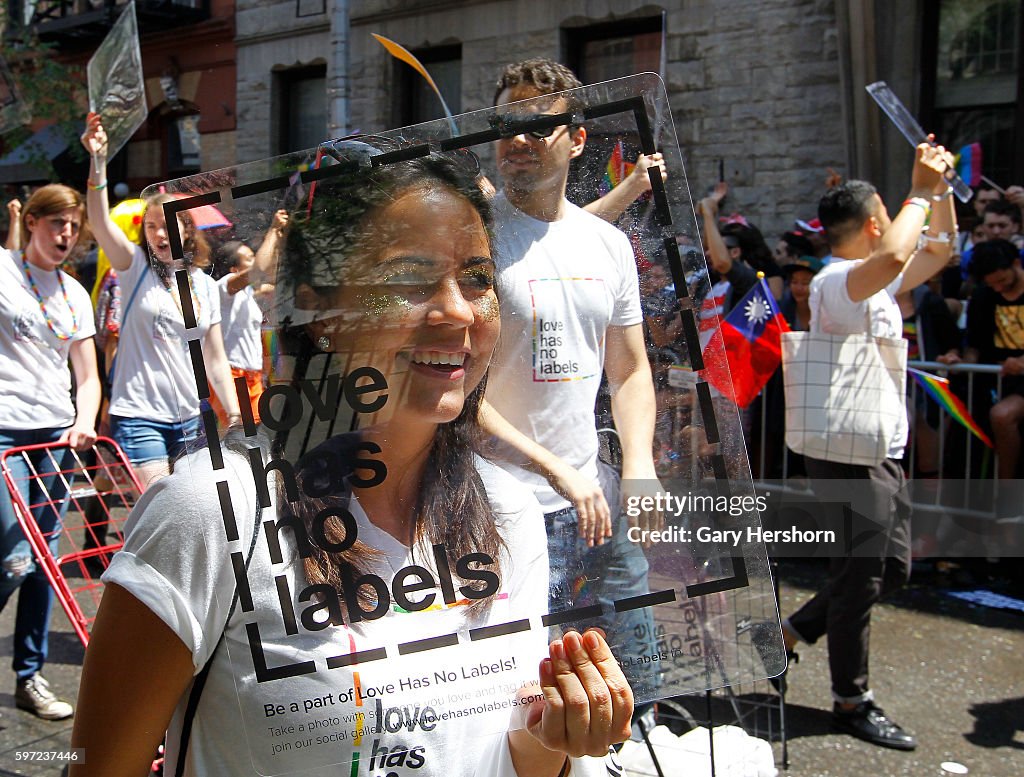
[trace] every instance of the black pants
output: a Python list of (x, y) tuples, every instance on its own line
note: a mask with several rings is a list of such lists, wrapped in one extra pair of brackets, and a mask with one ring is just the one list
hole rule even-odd
[(902, 469), (897, 461), (888, 459), (873, 467), (839, 464), (807, 457), (806, 465), (816, 499), (830, 505), (833, 514), (842, 516), (848, 536), (848, 555), (831, 559), (827, 582), (817, 594), (788, 619), (788, 627), (805, 641), (812, 644), (823, 635), (827, 635), (833, 696), (838, 701), (856, 703), (871, 698), (868, 682), (868, 663), (871, 607), (885, 594), (902, 586), (910, 576), (910, 504)]

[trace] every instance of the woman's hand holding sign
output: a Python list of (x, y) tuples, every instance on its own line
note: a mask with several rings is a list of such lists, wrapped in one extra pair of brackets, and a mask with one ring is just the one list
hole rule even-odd
[(584, 635), (571, 631), (549, 644), (549, 656), (540, 663), (540, 684), (544, 699), (536, 702), (525, 710), (525, 728), (509, 732), (509, 742), (513, 763), (518, 774), (544, 777), (558, 775), (563, 767), (565, 757), (604, 756), (611, 745), (629, 738), (634, 695), (600, 630), (589, 630)]

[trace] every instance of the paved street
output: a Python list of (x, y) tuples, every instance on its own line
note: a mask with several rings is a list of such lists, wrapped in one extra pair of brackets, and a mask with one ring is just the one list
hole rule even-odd
[[(913, 754), (881, 749), (829, 731), (829, 683), (824, 645), (801, 649), (801, 662), (791, 669), (787, 717), (791, 777), (943, 777), (942, 762), (955, 761), (978, 777), (1020, 777), (1024, 770), (1024, 615), (969, 605), (940, 594), (937, 582), (920, 575), (911, 587), (889, 603), (876, 609), (873, 623), (872, 680), (879, 701), (893, 718), (918, 735), (921, 745)], [(13, 708), (13, 677), (0, 685), (0, 775), (58, 775), (60, 768), (16, 761), (18, 749), (57, 751), (69, 745), (71, 722), (46, 723)], [(83, 653), (61, 611), (54, 616), (48, 676), (55, 688), (74, 699)], [(788, 613), (810, 596), (822, 570), (819, 566), (788, 561), (781, 568), (783, 611)], [(6, 664), (10, 655), (13, 607), (0, 614), (0, 659)], [(767, 691), (767, 683), (760, 683), (749, 691)]]

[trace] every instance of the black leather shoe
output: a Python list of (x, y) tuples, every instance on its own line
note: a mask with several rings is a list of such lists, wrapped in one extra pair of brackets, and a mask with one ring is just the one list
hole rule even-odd
[(833, 712), (833, 726), (840, 731), (877, 745), (907, 751), (914, 750), (917, 746), (917, 739), (887, 717), (883, 711), (870, 700), (859, 704), (851, 710), (844, 710), (836, 703)]

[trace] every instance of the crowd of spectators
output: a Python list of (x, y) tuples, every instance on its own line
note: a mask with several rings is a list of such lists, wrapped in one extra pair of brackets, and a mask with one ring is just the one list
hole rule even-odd
[[(975, 444), (971, 461), (966, 460), (966, 429), (942, 422), (938, 406), (918, 389), (908, 401), (912, 432), (913, 462), (909, 450), (903, 465), (911, 477), (934, 478), (942, 471), (949, 477), (1015, 477), (1019, 467), (1021, 441), (1019, 425), (1024, 418), (1024, 291), (1024, 235), (1020, 224), (1024, 188), (1015, 185), (1002, 190), (983, 182), (967, 205), (958, 205), (960, 230), (954, 239), (955, 251), (948, 267), (923, 285), (898, 297), (910, 362), (921, 362), (951, 366), (952, 387), (994, 442), (998, 466), (987, 460), (984, 447)], [(755, 213), (723, 215), (729, 202), (729, 186), (721, 181), (696, 205), (710, 275), (700, 314), (703, 346), (720, 317), (727, 316), (762, 274), (791, 330), (808, 330), (810, 315), (808, 300), (811, 279), (832, 259), (827, 238), (818, 217), (796, 212), (791, 228), (776, 237), (773, 248), (757, 227)], [(754, 474), (777, 479), (783, 475), (783, 401), (780, 368), (756, 402), (743, 413), (743, 427)], [(677, 317), (667, 297), (662, 268), (656, 265), (640, 276), (650, 340), (659, 351), (651, 360), (665, 360)], [(971, 364), (999, 365), (1001, 374), (973, 374), (973, 386), (968, 390), (968, 376)], [(800, 458), (790, 453), (786, 474), (801, 474)], [(831, 170), (826, 188), (840, 182)]]

